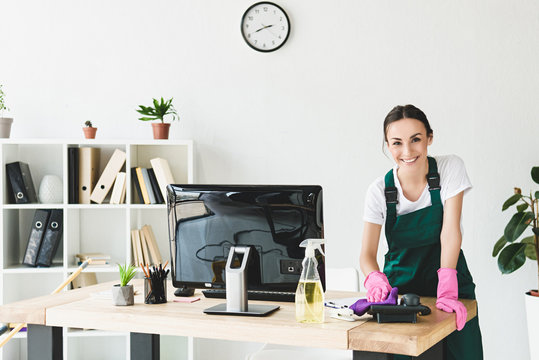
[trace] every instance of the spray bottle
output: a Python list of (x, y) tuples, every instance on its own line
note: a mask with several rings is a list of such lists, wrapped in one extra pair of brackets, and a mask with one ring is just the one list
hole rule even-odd
[(303, 323), (324, 323), (324, 295), (322, 286), (317, 268), (318, 263), (315, 257), (315, 249), (318, 249), (322, 255), (325, 255), (320, 245), (324, 243), (324, 239), (307, 239), (301, 242), (300, 246), (306, 248), (305, 253), (305, 257), (302, 263), (303, 268), (295, 296), (296, 320)]

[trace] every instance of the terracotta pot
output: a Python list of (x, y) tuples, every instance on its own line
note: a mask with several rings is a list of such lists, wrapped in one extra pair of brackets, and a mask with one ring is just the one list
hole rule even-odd
[(83, 131), (85, 136), (85, 138), (90, 139), (94, 139), (96, 135), (97, 128), (93, 127), (83, 127)]
[(9, 138), (10, 136), (10, 134), (11, 126), (13, 122), (13, 118), (8, 118), (0, 117), (0, 138)]
[(170, 123), (152, 123), (152, 126), (154, 139), (168, 139), (169, 135)]

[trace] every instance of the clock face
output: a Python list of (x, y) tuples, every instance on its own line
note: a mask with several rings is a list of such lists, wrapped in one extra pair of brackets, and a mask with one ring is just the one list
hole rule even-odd
[(276, 50), (282, 46), (286, 41), (290, 32), (290, 25), (288, 17), (282, 8), (275, 4), (270, 2), (260, 2), (253, 5), (247, 9), (243, 16), (241, 26), (241, 31), (244, 39), (250, 47), (258, 51), (264, 52), (268, 52)]

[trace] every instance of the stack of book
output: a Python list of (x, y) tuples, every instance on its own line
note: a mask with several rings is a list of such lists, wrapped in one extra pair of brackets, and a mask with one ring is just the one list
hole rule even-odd
[(86, 261), (91, 258), (91, 264), (87, 265), (90, 267), (96, 267), (109, 266), (111, 262), (111, 258), (110, 255), (105, 254), (101, 253), (80, 253), (75, 255), (77, 265), (81, 265), (84, 261)]
[(145, 225), (140, 229), (135, 229), (131, 231), (133, 262), (134, 266), (139, 266), (140, 264), (147, 265), (153, 265), (162, 264), (162, 258), (152, 229), (150, 225)]
[(167, 160), (160, 158), (150, 159), (150, 162), (153, 168), (147, 168), (135, 167), (131, 168), (131, 180), (135, 190), (134, 192), (138, 195), (139, 203), (150, 204), (161, 204), (165, 202), (166, 196), (166, 185), (175, 183), (175, 182)]
[(68, 150), (68, 181), (69, 185), (68, 189), (69, 203), (79, 204), (86, 204), (95, 203), (102, 204), (112, 188), (112, 194), (110, 197), (110, 204), (119, 204), (125, 202), (125, 172), (121, 172), (126, 160), (126, 153), (119, 149), (115, 149), (101, 175), (99, 175), (100, 149), (95, 147), (70, 147)]

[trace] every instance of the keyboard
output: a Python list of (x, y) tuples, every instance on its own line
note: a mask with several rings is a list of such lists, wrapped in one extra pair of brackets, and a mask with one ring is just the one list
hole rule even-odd
[[(271, 291), (252, 290), (248, 290), (248, 300), (263, 300), (268, 301), (291, 302), (295, 302), (295, 292)], [(209, 289), (201, 291), (206, 298), (226, 298), (226, 289)]]

